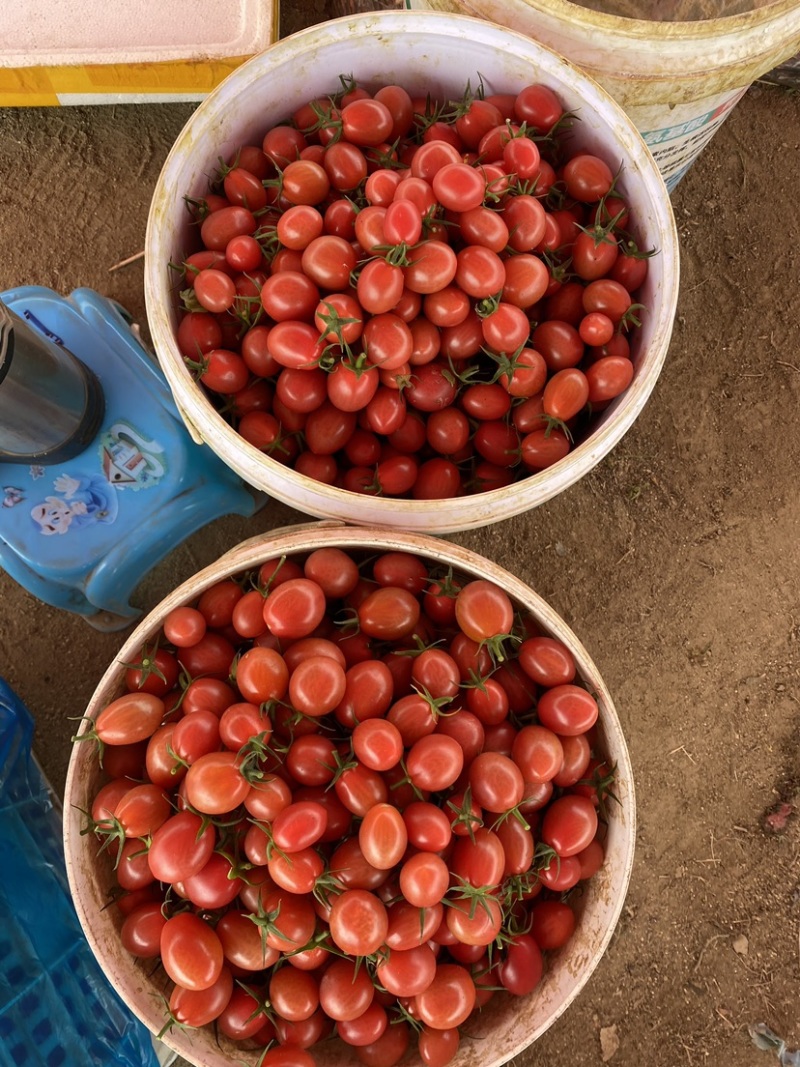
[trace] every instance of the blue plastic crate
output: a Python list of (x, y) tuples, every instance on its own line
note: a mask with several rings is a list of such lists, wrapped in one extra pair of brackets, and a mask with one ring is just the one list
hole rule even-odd
[(83, 934), (71, 901), (64, 862), (60, 813), (55, 806), (47, 784), (32, 755), (33, 719), (6, 682), (0, 677), (0, 1067), (159, 1067), (149, 1031), (128, 1011), (104, 977)]

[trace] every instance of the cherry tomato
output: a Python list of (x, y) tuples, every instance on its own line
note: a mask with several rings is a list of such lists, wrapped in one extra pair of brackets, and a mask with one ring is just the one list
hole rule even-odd
[(572, 794), (566, 794), (553, 802), (546, 810), (541, 827), (541, 839), (548, 844), (562, 857), (574, 856), (585, 849), (594, 838), (598, 825), (597, 812), (590, 798)]
[(540, 946), (531, 934), (521, 934), (516, 936), (507, 949), (504, 957), (497, 966), (497, 975), (504, 987), (511, 993), (518, 996), (527, 995), (535, 989), (541, 979), (544, 967)]
[(610, 167), (601, 159), (593, 154), (583, 153), (574, 156), (563, 166), (562, 176), (569, 196), (581, 202), (590, 203), (601, 199), (610, 191), (614, 178)]
[(498, 813), (506, 812), (517, 805), (522, 798), (524, 790), (524, 782), (522, 774), (516, 764), (508, 756), (493, 752), (484, 752), (477, 756), (469, 767), (469, 781), (475, 801), (486, 810)]
[(460, 1026), (469, 1016), (475, 1004), (475, 986), (470, 972), (461, 965), (444, 963), (437, 966), (436, 973), (431, 983), (424, 991), (413, 998), (414, 1013), (427, 1025), (438, 1030), (450, 1029)]
[(403, 817), (396, 807), (389, 803), (378, 803), (371, 806), (364, 816), (358, 831), (358, 840), (363, 856), (370, 865), (380, 870), (390, 870), (401, 860), (406, 850), (408, 839), (407, 829)]
[(135, 692), (122, 695), (104, 707), (98, 715), (93, 728), (102, 744), (115, 745), (125, 745), (148, 739), (156, 730), (165, 714), (165, 705), (163, 700), (155, 695), (144, 692)]
[(540, 948), (546, 951), (557, 949), (567, 942), (572, 935), (575, 925), (575, 915), (570, 906), (557, 900), (548, 900), (536, 904), (532, 910), (532, 921), (531, 934)]
[(212, 987), (222, 974), (224, 956), (222, 945), (213, 927), (200, 917), (189, 912), (181, 912), (166, 921), (161, 931), (160, 944), (161, 960), (167, 975), (178, 985), (191, 990), (204, 990)]
[(579, 686), (569, 683), (552, 687), (542, 694), (537, 705), (537, 713), (540, 723), (560, 735), (570, 735), (583, 734), (593, 726), (597, 720), (599, 713), (597, 702), (591, 694)]
[(466, 584), (458, 593), (455, 604), (456, 621), (464, 634), (473, 640), (479, 642), (508, 635), (513, 627), (513, 607), (507, 594), (499, 586), (485, 579), (475, 579)]

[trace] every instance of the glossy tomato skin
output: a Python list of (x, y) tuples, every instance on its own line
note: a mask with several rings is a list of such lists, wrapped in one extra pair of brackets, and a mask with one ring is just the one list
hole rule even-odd
[(414, 997), (413, 1003), (416, 1015), (426, 1024), (436, 1029), (448, 1029), (460, 1026), (468, 1018), (475, 1004), (475, 986), (470, 972), (458, 964), (440, 964), (432, 981), (426, 990)]
[(456, 620), (462, 632), (468, 637), (478, 642), (510, 633), (513, 623), (513, 607), (506, 593), (495, 584), (484, 579), (475, 579), (463, 587), (457, 594), (455, 608)]
[(105, 706), (97, 717), (94, 728), (99, 738), (105, 745), (126, 745), (148, 739), (156, 730), (165, 714), (166, 708), (163, 700), (152, 694), (139, 692), (124, 694)]
[(532, 924), (531, 933), (542, 950), (554, 950), (560, 947), (568, 941), (574, 930), (576, 921), (574, 912), (567, 903), (556, 900), (547, 900), (536, 904), (532, 913)]
[(320, 982), (319, 994), (321, 1006), (329, 1017), (337, 1021), (349, 1021), (359, 1017), (371, 1005), (374, 994), (374, 987), (365, 968), (357, 968), (354, 961), (341, 959), (333, 962), (324, 973)]
[(202, 919), (188, 911), (176, 915), (167, 921), (161, 931), (160, 952), (163, 965), (169, 977), (178, 985), (190, 990), (203, 990), (213, 986), (222, 972), (224, 956), (221, 943), (214, 929)]
[(570, 682), (548, 689), (540, 696), (537, 707), (537, 714), (540, 723), (559, 735), (570, 736), (586, 733), (598, 721), (599, 709), (596, 699), (586, 690)]
[(503, 959), (498, 965), (497, 973), (501, 983), (512, 995), (523, 996), (533, 991), (541, 979), (544, 967), (541, 949), (534, 937), (529, 934), (522, 934), (517, 936), (509, 946)]
[(594, 839), (598, 826), (597, 812), (590, 798), (572, 794), (565, 794), (550, 805), (545, 813), (541, 828), (541, 839), (549, 845), (562, 857), (574, 856), (583, 851)]
[(545, 636), (533, 636), (522, 642), (518, 651), (520, 665), (533, 681), (542, 686), (552, 687), (573, 682), (576, 672), (576, 667), (573, 656), (567, 647), (561, 642)]

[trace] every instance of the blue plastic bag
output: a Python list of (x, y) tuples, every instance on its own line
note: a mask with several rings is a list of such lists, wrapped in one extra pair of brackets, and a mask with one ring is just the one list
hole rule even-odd
[(102, 973), (83, 934), (70, 898), (63, 853), (61, 820), (45, 780), (32, 756), (33, 718), (5, 681), (0, 677), (0, 1067), (159, 1067), (149, 1032), (124, 1006)]

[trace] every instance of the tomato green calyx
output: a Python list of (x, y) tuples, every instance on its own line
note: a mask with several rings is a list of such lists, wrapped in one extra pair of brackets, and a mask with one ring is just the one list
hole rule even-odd
[(401, 757), (399, 764), (403, 772), (403, 776), (390, 784), (389, 788), (390, 792), (403, 786), (408, 785), (414, 794), (417, 800), (424, 801), (425, 795), (421, 789), (415, 784), (408, 773), (405, 760)]
[(394, 1017), (390, 1019), (390, 1025), (403, 1023), (408, 1025), (415, 1033), (419, 1034), (423, 1032), (424, 1026), (421, 1020), (412, 1015), (399, 1000), (389, 1008), (389, 1012), (393, 1014)]
[(525, 830), (530, 830), (530, 825), (527, 821), (524, 814), (520, 809), (520, 805), (518, 804), (499, 814), (492, 824), (491, 829), (495, 830), (509, 818), (515, 818)]
[(360, 87), (358, 81), (352, 72), (347, 74), (339, 73), (338, 78), (341, 87), (336, 93), (332, 94), (332, 99), (339, 105), (343, 97), (357, 90)]
[(486, 677), (479, 674), (474, 668), (470, 668), (467, 680), (461, 683), (461, 688), (466, 689), (478, 689), (484, 693), (488, 692), (486, 685)]
[[(259, 295), (246, 296), (238, 293), (229, 311), (240, 324), (239, 339), (250, 329), (259, 323), (265, 312)], [(255, 288), (260, 289), (256, 282), (245, 273), (244, 277), (253, 284)]]
[(621, 233), (619, 241), (620, 252), (629, 258), (642, 259), (648, 259), (657, 254), (657, 249), (640, 249), (635, 239), (630, 235), (626, 233)]
[(189, 1024), (181, 1022), (173, 1012), (169, 1006), (169, 1001), (162, 994), (161, 998), (163, 1002), (167, 1016), (167, 1020), (156, 1036), (159, 1040), (175, 1028), (179, 1030), (184, 1030), (191, 1029)]
[(282, 247), (275, 224), (270, 220), (269, 224), (260, 224), (253, 236), (261, 248), (264, 255), (271, 261), (277, 251)]
[(346, 953), (341, 953), (340, 951), (330, 938), (328, 933), (323, 929), (314, 933), (308, 942), (294, 949), (283, 951), (282, 955), (285, 957), (296, 956), (315, 949), (321, 947), (333, 955), (339, 955), (346, 957)]
[(230, 864), (230, 868), (226, 876), (227, 880), (232, 881), (238, 879), (246, 882), (248, 872), (253, 869), (254, 865), (248, 861), (243, 861), (236, 855), (232, 855), (223, 847), (217, 847), (214, 851), (216, 854), (220, 855)]
[(560, 249), (553, 251), (546, 251), (541, 255), (550, 272), (551, 276), (554, 281), (562, 283), (574, 277), (574, 273), (570, 269), (572, 265), (572, 257), (568, 255), (564, 255)]
[(355, 608), (345, 607), (338, 614), (334, 620), (334, 624), (343, 634), (350, 635), (357, 634), (360, 630), (360, 626), (358, 613)]
[(444, 644), (445, 638), (438, 639), (432, 642), (425, 642), (417, 632), (411, 636), (414, 643), (414, 648), (399, 649), (393, 652), (393, 654), (399, 656), (416, 658), (429, 649), (435, 648)]
[(115, 870), (118, 868), (126, 838), (126, 832), (122, 824), (115, 816), (111, 815), (97, 822), (89, 816), (87, 825), (80, 830), (81, 836), (93, 833), (101, 840), (100, 853), (109, 849), (115, 841), (118, 846), (113, 866)]
[(336, 748), (332, 753), (332, 757), (334, 764), (334, 773), (332, 779), (326, 786), (326, 790), (332, 789), (346, 771), (354, 769), (358, 766), (358, 762), (352, 755), (352, 744), (351, 746), (351, 757), (343, 756)]
[(183, 275), (191, 274), (196, 275), (200, 273), (200, 268), (183, 260), (177, 263), (171, 259), (168, 263), (169, 269)]
[(529, 898), (535, 889), (539, 881), (539, 877), (537, 871), (530, 869), (523, 873), (507, 877), (503, 882), (501, 888), (501, 898), (506, 909), (510, 909), (513, 904), (520, 902)]
[(378, 369), (376, 365), (370, 362), (366, 351), (363, 351), (357, 355), (349, 355), (344, 357), (341, 361), (344, 367), (353, 373), (358, 378), (373, 371), (377, 373)]
[(445, 717), (455, 712), (445, 710), (453, 701), (456, 697), (450, 696), (434, 697), (424, 685), (413, 684), (412, 687), (425, 701), (429, 706), (433, 720), (437, 722), (441, 717)]
[(120, 665), (128, 670), (141, 671), (141, 676), (139, 680), (138, 689), (142, 689), (143, 685), (152, 674), (166, 684), (167, 680), (156, 659), (156, 655), (160, 647), (160, 641), (157, 636), (150, 649), (147, 644), (143, 645), (141, 654), (143, 658), (138, 662), (128, 662), (120, 661)]
[(327, 134), (330, 130), (331, 135), (326, 144), (331, 145), (342, 139), (343, 125), (335, 101), (329, 98), (330, 105), (328, 109), (318, 101), (312, 101), (309, 105), (317, 120), (309, 127), (302, 129), (305, 134), (325, 130)]
[[(254, 1067), (263, 1067), (264, 1062), (267, 1055), (278, 1043), (277, 1038), (273, 1038), (265, 1045), (258, 1058), (255, 1062)], [(245, 1061), (240, 1060), (239, 1063), (245, 1066)]]
[(618, 331), (626, 331), (630, 326), (641, 327), (641, 320), (637, 313), (642, 310), (646, 310), (646, 306), (640, 303), (633, 303), (627, 309), (620, 319), (618, 326)]
[(532, 869), (536, 872), (543, 870), (549, 870), (552, 862), (556, 860), (556, 873), (560, 872), (560, 857), (556, 851), (550, 846), (539, 840), (536, 845), (532, 865)]
[(276, 578), (282, 567), (284, 567), (287, 561), (287, 555), (284, 553), (280, 558), (274, 570), (264, 583), (258, 581), (258, 572), (256, 572), (256, 577), (253, 581), (253, 585), (265, 598), (271, 590)]
[(502, 289), (495, 294), (481, 299), (475, 304), (474, 309), (480, 318), (486, 318), (496, 312), (502, 299)]
[(280, 901), (272, 911), (267, 912), (264, 908), (263, 904), (259, 898), (258, 913), (244, 912), (245, 916), (258, 927), (261, 933), (262, 939), (262, 946), (266, 949), (266, 940), (267, 936), (272, 935), (286, 941), (286, 936), (277, 924), (281, 909)]
[(170, 769), (170, 775), (177, 775), (179, 770), (183, 767), (189, 768), (189, 762), (181, 757), (168, 742), (164, 747), (166, 749), (166, 753), (173, 762), (173, 766)]
[[(246, 1021), (249, 1022), (257, 1016), (263, 1014), (272, 1022), (275, 1018), (275, 1011), (265, 992), (249, 985), (237, 977), (234, 982), (252, 998), (256, 1005), (256, 1007)], [(272, 1043), (266, 1047), (269, 1048)]]
[(453, 827), (464, 826), (471, 841), (475, 842), (474, 830), (484, 826), (483, 819), (472, 809), (472, 800), (471, 787), (467, 786), (464, 792), (460, 806), (451, 800), (446, 800), (446, 806), (455, 814), (455, 818), (451, 820)]
[[(405, 170), (406, 166), (398, 159), (398, 150), (402, 139), (399, 137), (386, 148), (374, 147), (368, 148), (365, 153), (371, 163), (382, 169), (395, 170)], [(368, 205), (366, 199), (359, 195), (358, 199), (361, 207)], [(359, 189), (359, 193), (363, 193), (363, 184)]]
[(485, 87), (480, 74), (477, 88), (473, 91), (470, 79), (468, 80), (461, 98), (448, 101), (447, 110), (443, 110), (440, 115), (440, 120), (454, 122), (468, 113), (474, 101), (485, 99)]
[(515, 371), (526, 365), (520, 358), (522, 353), (528, 347), (529, 339), (525, 339), (512, 353), (494, 351), (485, 347), (481, 350), (492, 360), (496, 368), (488, 384), (493, 384), (505, 377), (510, 381)]
[(208, 358), (202, 358), (195, 361), (189, 357), (184, 356), (184, 364), (191, 373), (194, 380), (196, 381), (201, 378), (208, 371), (209, 363)]
[(409, 266), (411, 262), (408, 257), (408, 253), (418, 245), (409, 245), (403, 242), (393, 245), (380, 245), (376, 246), (375, 251), (383, 253), (382, 257), (389, 265), (403, 267)]
[(316, 317), (323, 322), (325, 329), (320, 332), (319, 341), (325, 340), (332, 333), (335, 339), (329, 345), (338, 345), (347, 355), (351, 354), (351, 350), (344, 338), (344, 328), (349, 325), (353, 325), (363, 322), (360, 318), (341, 315), (337, 308), (331, 302), (323, 300), (322, 304), (326, 310), (317, 312)]
[(557, 429), (564, 433), (571, 443), (573, 440), (573, 436), (568, 426), (564, 421), (549, 415), (543, 413), (541, 417), (546, 425), (544, 437), (549, 438), (553, 430)]
[(489, 637), (485, 638), (479, 643), (479, 647), (486, 648), (492, 660), (495, 665), (502, 663), (507, 659), (506, 642), (518, 643), (522, 640), (516, 633), (505, 633), (495, 634)]
[[(318, 876), (315, 882), (312, 892), (315, 899), (325, 908), (330, 907), (332, 897), (338, 896), (343, 892), (345, 887), (336, 876), (335, 872), (329, 870)], [(319, 940), (305, 947), (314, 947), (322, 941), (327, 940), (327, 935), (322, 934), (320, 940), (320, 935), (316, 935)]]
[(90, 724), (88, 728), (81, 733), (71, 736), (71, 743), (78, 743), (88, 741), (96, 743), (97, 747), (98, 761), (101, 769), (103, 765), (103, 756), (105, 749), (105, 744), (100, 738), (96, 731), (93, 719), (87, 716), (82, 716), (78, 717), (70, 717), (70, 721), (77, 721)]
[(476, 364), (469, 365), (462, 370), (458, 370), (452, 358), (448, 356), (448, 369), (442, 372), (448, 382), (452, 385), (459, 383), (459, 385), (482, 384), (482, 369)]
[(228, 174), (239, 166), (240, 151), (236, 155), (230, 164), (226, 163), (222, 156), (218, 156), (218, 165), (216, 171), (209, 178), (209, 190), (216, 193), (220, 193), (223, 191), (224, 181)]
[(625, 209), (621, 209), (607, 225), (603, 225), (598, 222), (588, 227), (577, 225), (578, 230), (586, 234), (591, 238), (595, 248), (602, 244), (618, 245), (618, 241), (616, 236), (613, 232), (618, 222), (625, 213)]
[(580, 119), (576, 111), (564, 111), (545, 134), (530, 134), (531, 139), (539, 146), (543, 146), (547, 152), (550, 161), (555, 170), (559, 169), (563, 160), (565, 152), (565, 137)]
[(197, 298), (195, 291), (193, 287), (189, 287), (179, 292), (179, 296), (183, 309), (187, 312), (205, 312), (208, 310), (202, 306)]
[(439, 589), (435, 592), (430, 589), (430, 595), (440, 598), (454, 599), (460, 591), (461, 585), (454, 580), (454, 573), (451, 565), (443, 575), (433, 575), (427, 579), (428, 585), (438, 585)]
[(489, 897), (497, 902), (497, 887), (488, 885), (475, 886), (461, 878), (456, 878), (456, 884), (451, 886), (449, 892), (452, 898), (444, 897), (442, 901), (443, 906), (452, 907), (458, 902), (469, 901), (469, 907), (468, 918), (473, 920), (480, 905), (490, 918), (494, 916), (488, 903)]
[(414, 143), (419, 144), (423, 143), (425, 133), (434, 124), (441, 121), (447, 122), (451, 113), (448, 109), (453, 106), (452, 102), (447, 105), (434, 103), (429, 92), (426, 96), (424, 112), (415, 112), (414, 119), (415, 124), (412, 139)]
[(267, 743), (272, 733), (271, 729), (267, 731), (263, 731), (251, 738), (238, 751), (237, 756), (239, 773), (248, 781), (252, 783), (260, 781), (266, 776), (262, 764), (270, 756), (274, 759), (279, 760), (279, 755)]
[(422, 241), (428, 238), (433, 230), (441, 226), (448, 227), (453, 227), (458, 224), (453, 220), (447, 219), (441, 216), (438, 207), (435, 205), (428, 209), (422, 217)]
[(577, 785), (586, 786), (596, 790), (598, 813), (603, 822), (608, 822), (608, 801), (612, 801), (621, 806), (621, 801), (613, 790), (617, 776), (617, 767), (615, 763), (609, 770), (604, 763), (594, 767), (591, 777), (579, 780)]
[(520, 936), (530, 932), (532, 924), (532, 916), (529, 912), (526, 916), (515, 915), (512, 911), (504, 919), (503, 929), (498, 938), (496, 944), (501, 938), (505, 947), (512, 943)]
[(199, 224), (211, 213), (206, 200), (202, 198), (193, 198), (184, 194), (183, 199), (186, 207), (192, 217), (193, 224)]

